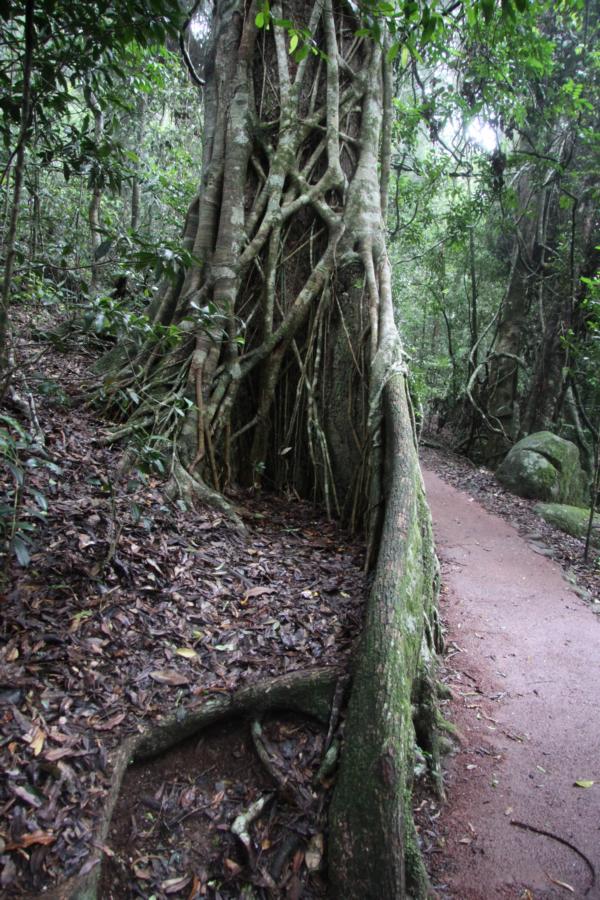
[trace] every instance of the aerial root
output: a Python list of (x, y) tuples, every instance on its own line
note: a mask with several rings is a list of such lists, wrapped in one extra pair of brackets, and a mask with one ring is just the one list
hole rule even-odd
[(218, 510), (223, 513), (232, 524), (241, 532), (246, 532), (245, 525), (233, 505), (222, 494), (208, 486), (199, 476), (190, 474), (181, 463), (175, 454), (174, 456), (171, 471), (171, 476), (166, 486), (166, 493), (171, 499), (179, 498), (190, 505), (193, 505), (194, 500), (199, 500), (208, 507)]

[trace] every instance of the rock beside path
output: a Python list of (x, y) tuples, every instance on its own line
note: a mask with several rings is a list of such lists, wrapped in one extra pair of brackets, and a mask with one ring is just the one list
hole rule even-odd
[[(566, 504), (550, 503), (539, 503), (534, 508), (535, 512), (550, 524), (554, 525), (571, 536), (586, 540), (590, 510)], [(595, 514), (592, 527), (591, 540), (591, 545), (600, 549), (600, 515)]]
[(581, 468), (578, 448), (571, 442), (546, 431), (532, 434), (519, 441), (509, 452), (496, 472), (496, 477), (502, 485), (520, 496), (549, 502), (570, 504), (579, 507), (583, 502), (585, 490), (585, 474)]

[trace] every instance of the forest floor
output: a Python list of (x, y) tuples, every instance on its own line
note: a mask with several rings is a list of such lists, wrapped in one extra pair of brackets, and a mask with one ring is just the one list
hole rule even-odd
[[(216, 512), (168, 503), (161, 488), (162, 475), (138, 468), (118, 475), (121, 450), (105, 444), (112, 425), (89, 403), (94, 353), (69, 340), (61, 349), (44, 341), (42, 311), (36, 308), (34, 317), (19, 309), (17, 358), (21, 396), (30, 391), (46, 446), (42, 452), (22, 446), (15, 461), (25, 472), (21, 509), (14, 519), (37, 528), (21, 532), (27, 543), (21, 567), (13, 557), (5, 561), (0, 652), (0, 892), (3, 897), (41, 897), (50, 886), (102, 864), (102, 898), (241, 897), (246, 886), (291, 897), (322, 896), (323, 827), (331, 781), (315, 778), (332, 735), (315, 720), (292, 716), (266, 716), (262, 723), (260, 763), (248, 720), (229, 721), (174, 747), (157, 761), (136, 764), (127, 770), (109, 833), (99, 848), (97, 830), (109, 798), (115, 749), (125, 740), (176, 713), (184, 715), (212, 698), (234, 697), (240, 688), (321, 666), (344, 671), (362, 624), (365, 589), (362, 546), (293, 495), (283, 499), (247, 492), (234, 498), (247, 530), (237, 533)], [(265, 813), (251, 824), (253, 847), (250, 854), (231, 830), (232, 823), (259, 798), (265, 798)], [(8, 404), (2, 412), (28, 427), (19, 409)], [(40, 522), (32, 517), (42, 494), (47, 511)]]
[[(18, 386), (33, 399), (45, 448), (16, 446), (15, 467), (24, 471), (21, 505), (10, 524), (22, 538), (20, 566), (14, 556), (4, 562), (0, 656), (0, 895), (37, 898), (65, 879), (100, 868), (102, 898), (239, 898), (249, 889), (253, 896), (320, 897), (326, 894), (323, 845), (330, 778), (317, 776), (333, 729), (297, 714), (263, 716), (259, 737), (246, 717), (216, 724), (154, 759), (127, 768), (108, 833), (98, 840), (98, 828), (109, 802), (116, 748), (174, 714), (176, 719), (215, 699), (233, 697), (249, 686), (324, 667), (344, 673), (361, 629), (366, 591), (362, 546), (293, 495), (281, 499), (249, 491), (234, 497), (247, 530), (238, 534), (216, 512), (167, 502), (154, 454), (145, 454), (134, 469), (120, 472), (121, 450), (105, 443), (112, 426), (90, 402), (96, 352), (85, 340), (48, 343), (46, 331), (57, 323), (39, 308), (16, 309)], [(565, 839), (598, 868), (598, 786), (573, 788), (575, 780), (600, 781), (597, 756), (587, 758), (590, 729), (597, 735), (598, 658), (589, 657), (600, 633), (591, 605), (598, 592), (597, 571), (580, 563), (581, 545), (537, 519), (529, 504), (501, 490), (490, 473), (446, 452), (424, 450), (424, 464), (470, 494), (459, 493), (432, 474), (428, 481), (445, 581), (441, 602), (449, 634), (444, 676), (455, 696), (446, 712), (462, 734), (462, 748), (448, 760), (448, 804), (443, 810), (423, 792), (418, 799), (421, 838), (441, 898), (547, 897), (585, 894), (592, 875), (587, 862), (567, 845), (510, 823), (513, 818)], [(501, 528), (496, 551), (503, 554), (515, 539), (527, 552), (526, 575), (551, 567), (555, 581), (523, 596), (512, 555), (493, 569), (485, 530)], [(232, 832), (232, 824), (259, 799), (266, 805), (252, 823), (250, 853)], [(515, 869), (517, 859), (530, 863), (539, 845), (547, 847), (542, 870)], [(456, 519), (467, 523), (478, 515), (474, 536), (461, 537)], [(9, 405), (1, 411), (27, 427), (21, 410)], [(526, 532), (527, 543), (496, 516), (506, 517)], [(484, 556), (461, 568), (478, 540)], [(532, 646), (510, 649), (505, 639), (529, 638)], [(511, 720), (513, 699), (527, 721)], [(550, 555), (563, 565), (564, 581)], [(5, 468), (8, 490), (14, 475)], [(579, 669), (566, 668), (573, 655)]]
[(424, 449), (422, 462), (442, 572), (441, 612), (448, 645), (441, 676), (452, 692), (443, 712), (456, 728), (456, 749), (445, 759), (446, 804), (423, 796), (417, 815), (423, 848), (439, 899), (468, 900), (600, 897), (600, 613), (598, 568), (580, 565), (582, 546), (547, 526), (531, 512), (531, 503), (502, 492), (491, 474), (445, 452)]

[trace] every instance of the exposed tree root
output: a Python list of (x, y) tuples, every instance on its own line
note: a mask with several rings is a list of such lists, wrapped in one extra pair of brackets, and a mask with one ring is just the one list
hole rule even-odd
[(260, 815), (273, 798), (274, 794), (265, 794), (253, 803), (242, 813), (236, 817), (231, 827), (231, 831), (240, 841), (244, 847), (253, 870), (255, 867), (255, 861), (249, 829), (249, 827)]
[(210, 508), (220, 510), (239, 531), (246, 531), (245, 527), (234, 507), (222, 494), (209, 487), (200, 476), (191, 475), (183, 466), (174, 453), (170, 479), (166, 487), (166, 492), (169, 497), (178, 497), (192, 506), (195, 499), (200, 501)]
[[(106, 840), (126, 769), (134, 762), (158, 756), (175, 745), (215, 723), (231, 717), (244, 715), (255, 716), (270, 710), (290, 710), (312, 716), (327, 725), (337, 684), (341, 674), (338, 668), (326, 667), (287, 674), (245, 687), (230, 695), (211, 697), (192, 709), (180, 709), (145, 731), (127, 738), (111, 753), (112, 784), (104, 805), (103, 812), (94, 836), (94, 847), (101, 848)], [(102, 850), (98, 849), (84, 866), (82, 872), (45, 895), (50, 900), (96, 900), (101, 867)]]
[[(417, 687), (419, 738), (437, 756), (435, 737), (435, 680), (432, 673), (434, 646), (427, 646), (433, 637), (428, 616), (435, 602), (437, 566), (432, 547), (430, 527), (409, 420), (408, 399), (403, 375), (397, 372), (386, 380), (384, 390), (385, 414), (390, 427), (386, 447), (386, 514), (380, 541), (375, 575), (345, 729), (352, 736), (343, 749), (339, 775), (330, 811), (331, 846), (328, 864), (333, 897), (400, 900), (409, 890), (413, 896), (424, 897), (428, 894), (427, 880), (414, 837), (409, 798), (411, 787), (415, 744), (414, 711), (411, 704)], [(439, 766), (434, 757), (434, 773)]]

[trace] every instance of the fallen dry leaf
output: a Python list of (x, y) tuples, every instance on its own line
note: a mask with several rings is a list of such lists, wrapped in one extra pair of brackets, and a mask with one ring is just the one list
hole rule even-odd
[(257, 586), (249, 589), (244, 593), (244, 598), (249, 599), (255, 597), (259, 597), (265, 595), (272, 594), (275, 592), (275, 588), (267, 586)]
[(100, 731), (108, 731), (112, 730), (124, 720), (126, 716), (125, 711), (120, 713), (116, 714), (107, 720), (103, 722), (97, 723), (93, 725), (94, 729)]
[(176, 654), (184, 658), (191, 659), (197, 658), (198, 655), (196, 651), (191, 648), (181, 647), (176, 649)]
[(40, 727), (36, 727), (32, 738), (30, 744), (30, 746), (33, 752), (34, 756), (38, 757), (43, 748), (46, 736)]
[(241, 866), (230, 858), (224, 858), (224, 865), (229, 872), (233, 875), (237, 875), (241, 870)]
[(39, 830), (24, 835), (17, 841), (6, 844), (6, 851), (23, 849), (33, 845), (42, 845), (47, 846), (52, 844), (56, 839), (55, 835), (50, 832), (44, 832)]
[(182, 876), (165, 880), (161, 883), (161, 887), (165, 892), (167, 894), (177, 893), (185, 888), (191, 880), (191, 876), (185, 875), (187, 876)]
[(158, 683), (174, 686), (188, 684), (190, 679), (183, 674), (173, 670), (156, 670), (149, 673), (151, 678)]
[(563, 888), (571, 893), (575, 894), (575, 889), (569, 884), (563, 881), (553, 878), (550, 874), (546, 873), (549, 880), (553, 883)]
[(310, 840), (305, 855), (305, 861), (308, 871), (315, 871), (319, 869), (322, 863), (324, 847), (324, 840), (322, 834), (315, 834)]

